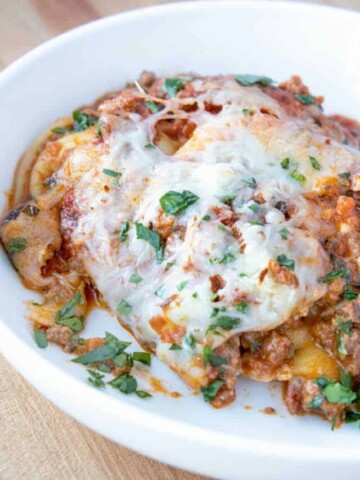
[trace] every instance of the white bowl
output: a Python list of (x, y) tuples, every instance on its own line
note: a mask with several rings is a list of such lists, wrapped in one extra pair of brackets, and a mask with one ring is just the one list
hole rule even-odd
[[(325, 109), (360, 117), (360, 56), (356, 53), (360, 40), (360, 16), (353, 12), (294, 3), (255, 2), (222, 2), (175, 4), (135, 11), (103, 19), (67, 33), (45, 44), (24, 56), (0, 75), (0, 191), (9, 188), (17, 160), (30, 142), (56, 118), (110, 90), (118, 88), (145, 69), (161, 73), (187, 72), (214, 73), (263, 73), (281, 81), (295, 73), (301, 74), (315, 94), (325, 94)], [(34, 298), (34, 294), (24, 289), (2, 250), (0, 256), (0, 348), (8, 360), (41, 392), (66, 412), (96, 431), (139, 452), (183, 468), (226, 479), (293, 478), (359, 479), (360, 437), (357, 427), (350, 425), (332, 433), (328, 424), (315, 417), (290, 417), (282, 404), (279, 390), (243, 380), (239, 381), (238, 400), (228, 408), (218, 411), (205, 404), (200, 396), (193, 396), (169, 369), (155, 360), (152, 371), (172, 389), (182, 391), (185, 395), (178, 399), (158, 394), (148, 401), (112, 392), (99, 392), (86, 383), (87, 372), (55, 347), (40, 351), (33, 342), (30, 327), (25, 319), (24, 299)], [(104, 312), (92, 312), (85, 336), (102, 335), (106, 329), (123, 338), (129, 337), (114, 320)], [(277, 408), (278, 415), (268, 416), (258, 411), (267, 406)], [(252, 411), (245, 409), (244, 405), (253, 405)]]

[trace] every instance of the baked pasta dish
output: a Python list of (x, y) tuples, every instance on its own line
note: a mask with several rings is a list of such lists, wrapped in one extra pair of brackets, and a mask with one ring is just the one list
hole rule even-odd
[[(136, 379), (130, 374), (134, 360), (149, 364), (152, 352), (216, 409), (234, 401), (237, 378), (245, 376), (260, 382), (283, 381), (285, 401), (290, 414), (316, 413), (331, 421), (334, 426), (359, 419), (360, 333), (360, 123), (339, 115), (325, 116), (321, 97), (314, 97), (296, 75), (281, 85), (264, 76), (249, 75), (205, 76), (183, 74), (163, 79), (144, 71), (139, 80), (54, 123), (26, 152), (17, 167), (7, 209), (1, 223), (0, 238), (15, 269), (19, 272), (25, 286), (42, 294), (42, 303), (29, 302), (28, 313), (40, 348), (52, 342), (76, 356), (74, 361), (90, 367), (92, 383), (102, 387), (104, 374), (112, 374), (110, 384), (124, 393), (136, 392), (143, 399), (151, 394), (136, 389)], [(128, 344), (107, 333), (105, 338), (80, 338), (91, 297), (96, 299), (98, 305), (111, 311), (146, 351), (127, 354)]]

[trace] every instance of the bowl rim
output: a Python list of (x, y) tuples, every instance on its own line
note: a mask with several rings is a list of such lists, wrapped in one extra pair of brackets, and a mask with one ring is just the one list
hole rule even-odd
[[(289, 444), (280, 441), (272, 442), (249, 438), (229, 433), (223, 433), (165, 417), (160, 414), (146, 411), (125, 401), (120, 397), (116, 398), (101, 393), (64, 371), (22, 340), (8, 327), (3, 318), (0, 318), (0, 350), (9, 363), (15, 367), (21, 374), (45, 396), (67, 413), (76, 418), (75, 410), (69, 406), (65, 407), (59, 405), (57, 398), (59, 390), (53, 381), (54, 375), (61, 384), (63, 392), (71, 402), (79, 402), (79, 398), (85, 399), (90, 408), (105, 410), (112, 419), (122, 419), (152, 431), (194, 443), (203, 447), (215, 446), (248, 454), (260, 451), (262, 456), (310, 462), (326, 462), (330, 464), (337, 462), (358, 463), (358, 445), (349, 445), (332, 449), (329, 456), (329, 445), (317, 446), (303, 444)], [(360, 18), (360, 12), (336, 7), (298, 2), (257, 0), (248, 0), (241, 2), (234, 0), (202, 1), (204, 0), (156, 5), (114, 14), (77, 27), (48, 40), (25, 54), (4, 69), (0, 74), (0, 89), (5, 88), (12, 78), (21, 75), (21, 71), (35, 62), (44, 54), (72, 41), (87, 32), (94, 32), (114, 24), (121, 24), (129, 20), (156, 15), (163, 13), (209, 9), (230, 9), (247, 10), (262, 8), (268, 10), (296, 11), (300, 8), (312, 12), (317, 11), (323, 14)], [(99, 425), (92, 419), (80, 420), (92, 429), (113, 440), (108, 428)], [(36, 376), (30, 374), (29, 364), (37, 371)], [(174, 460), (173, 465), (180, 466)], [(141, 453), (149, 454), (145, 450)]]

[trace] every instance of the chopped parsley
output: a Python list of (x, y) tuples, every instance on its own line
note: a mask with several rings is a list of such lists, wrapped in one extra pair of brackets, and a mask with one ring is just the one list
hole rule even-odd
[(161, 107), (153, 102), (148, 100), (146, 100), (145, 103), (146, 106), (150, 109), (152, 113), (158, 113), (161, 109)]
[(183, 290), (186, 286), (188, 283), (188, 281), (184, 281), (180, 282), (177, 286), (177, 289), (179, 292)]
[(140, 283), (143, 279), (143, 278), (135, 273), (132, 273), (129, 279), (129, 282), (132, 283), (136, 284)]
[(338, 318), (336, 322), (339, 329), (340, 330), (347, 335), (351, 335), (352, 326), (352, 322), (351, 320), (345, 321), (344, 319), (340, 318)]
[(170, 348), (169, 349), (169, 350), (174, 351), (178, 350), (182, 350), (182, 347), (181, 346), (176, 344), (172, 344)]
[(341, 178), (344, 180), (348, 180), (349, 179), (351, 174), (349, 173), (351, 172), (342, 172), (344, 173), (340, 173), (339, 176)]
[(62, 135), (72, 131), (72, 128), (70, 127), (55, 127), (51, 129), (51, 132), (57, 134)]
[(208, 215), (204, 215), (202, 218), (203, 221), (210, 221), (211, 219), (210, 215), (206, 214)]
[(152, 396), (151, 394), (145, 391), (141, 390), (136, 390), (135, 393), (138, 397), (142, 399), (151, 398)]
[(345, 422), (348, 423), (352, 423), (356, 422), (360, 420), (360, 412), (347, 411), (345, 415)]
[(194, 292), (192, 295), (193, 298), (198, 298), (198, 292)]
[(113, 359), (116, 366), (120, 368), (122, 368), (126, 366), (128, 364), (130, 364), (130, 357), (128, 353), (123, 352), (121, 353), (120, 353)]
[(90, 369), (87, 369), (88, 372), (90, 376), (87, 379), (90, 384), (97, 388), (105, 388), (105, 384), (103, 380), (104, 376), (98, 372)]
[(84, 112), (78, 111), (74, 111), (72, 117), (73, 115), (74, 125), (74, 131), (81, 131), (85, 130), (91, 126), (97, 124), (98, 120), (97, 118), (94, 118)]
[(263, 222), (260, 220), (255, 219), (251, 219), (247, 222), (252, 225), (264, 226), (264, 222)]
[(121, 315), (128, 315), (132, 310), (132, 306), (124, 299), (122, 299), (116, 307), (116, 311)]
[(260, 207), (258, 203), (255, 203), (247, 207), (255, 213), (258, 213), (260, 209)]
[(355, 291), (350, 288), (346, 287), (348, 288), (345, 288), (342, 294), (342, 296), (346, 299), (350, 301), (355, 299), (358, 297), (359, 293), (360, 292)]
[(224, 381), (219, 379), (217, 379), (205, 387), (201, 387), (201, 391), (203, 395), (205, 402), (209, 402), (215, 399), (216, 396), (218, 392), (224, 383)]
[(97, 362), (107, 360), (114, 359), (128, 347), (132, 343), (118, 340), (115, 336), (107, 332), (106, 331), (105, 338), (105, 344), (104, 344), (89, 352), (83, 355), (72, 360), (73, 362), (82, 364), (87, 365)]
[(78, 291), (57, 313), (55, 318), (55, 322), (60, 325), (69, 327), (72, 330), (76, 332), (82, 330), (83, 326), (84, 317), (81, 316), (79, 317), (75, 315), (75, 310), (77, 306), (84, 303), (84, 298)]
[(248, 277), (248, 275), (246, 273), (242, 272), (238, 274), (240, 275), (239, 276), (243, 278), (244, 277)]
[(187, 208), (196, 202), (200, 198), (190, 191), (184, 190), (182, 193), (173, 191), (168, 192), (160, 198), (160, 204), (164, 211), (168, 214), (172, 215), (177, 216), (184, 212)]
[(222, 315), (224, 316), (221, 316), (216, 319), (216, 323), (213, 324), (214, 328), (219, 327), (225, 330), (230, 330), (236, 328), (240, 323), (240, 319), (235, 317), (231, 317), (227, 315)]
[(288, 234), (290, 233), (288, 229), (285, 227), (281, 229), (278, 232), (283, 240), (287, 240), (288, 238)]
[(236, 194), (231, 194), (223, 196), (220, 198), (221, 202), (222, 202), (228, 205), (236, 198)]
[(219, 224), (217, 228), (219, 228), (217, 229), (229, 235), (232, 235), (232, 232), (228, 229), (222, 224)]
[(144, 148), (150, 150), (154, 149), (156, 148), (154, 144), (152, 143), (148, 143), (144, 145)]
[(324, 397), (322, 396), (317, 396), (307, 403), (307, 408), (316, 410), (319, 409), (322, 404), (324, 400)]
[(17, 237), (8, 241), (5, 246), (9, 254), (13, 254), (21, 251), (25, 249), (28, 243), (26, 239), (21, 237)]
[(297, 100), (304, 105), (310, 105), (315, 103), (315, 99), (313, 96), (305, 94), (295, 94), (294, 96), (296, 99)]
[(275, 82), (270, 78), (270, 77), (258, 75), (250, 74), (241, 74), (235, 76), (235, 80), (239, 83), (244, 86), (250, 86), (255, 84), (268, 85)]
[(252, 177), (249, 179), (242, 180), (243, 183), (251, 188), (255, 189), (257, 185), (256, 179), (253, 177)]
[(188, 334), (190, 335), (186, 335), (184, 339), (186, 344), (192, 349), (194, 349), (196, 345), (197, 342), (195, 338), (192, 334)]
[(137, 381), (133, 376), (128, 373), (124, 373), (111, 381), (107, 383), (114, 388), (125, 394), (130, 394), (136, 392), (137, 388)]
[(288, 169), (290, 164), (290, 158), (284, 158), (280, 163), (281, 167), (284, 169)]
[(132, 359), (139, 362), (149, 366), (151, 365), (151, 357), (150, 353), (146, 352), (134, 352), (132, 355)]
[(237, 311), (245, 314), (248, 313), (249, 309), (249, 307), (248, 303), (244, 301), (240, 301), (240, 302), (234, 305), (235, 310)]
[(214, 307), (211, 314), (211, 318), (213, 318), (217, 316), (220, 312), (224, 312), (226, 311), (226, 307), (224, 306), (222, 307)]
[(209, 364), (213, 366), (218, 366), (229, 363), (228, 362), (228, 361), (222, 357), (219, 356), (215, 354), (214, 353), (210, 346), (206, 345), (205, 346), (203, 350), (203, 365), (206, 366)]
[(119, 237), (119, 241), (123, 243), (124, 242), (127, 240), (128, 236), (128, 232), (130, 228), (129, 220), (124, 222), (123, 221), (120, 227)]
[(236, 256), (233, 254), (229, 252), (226, 252), (223, 257), (219, 262), (219, 264), (223, 264), (226, 265), (236, 260)]
[(319, 162), (315, 157), (311, 156), (309, 156), (309, 159), (313, 168), (316, 170), (321, 170), (321, 166)]
[(316, 378), (314, 381), (319, 387), (323, 395), (329, 403), (335, 404), (337, 403), (349, 405), (355, 401), (357, 397), (356, 393), (352, 391), (352, 385), (351, 376), (349, 373), (345, 373), (342, 369), (341, 374), (341, 383), (335, 381), (327, 378), (323, 376)]
[(95, 137), (98, 138), (102, 135), (102, 124), (99, 120), (97, 126), (95, 133)]
[(38, 329), (34, 329), (34, 338), (36, 343), (38, 347), (43, 349), (47, 347), (48, 346), (48, 342), (47, 338), (46, 333), (44, 330)]
[(300, 183), (304, 183), (306, 181), (306, 177), (301, 173), (297, 171), (296, 169), (290, 173), (290, 177)]
[(346, 269), (336, 269), (331, 272), (321, 279), (322, 283), (328, 283), (336, 279), (341, 278), (348, 278), (349, 276), (349, 271)]
[(163, 85), (163, 91), (169, 95), (171, 97), (175, 97), (180, 90), (184, 87), (184, 83), (182, 79), (178, 78), (174, 77), (176, 78), (166, 78)]
[(281, 267), (282, 266), (293, 272), (294, 270), (295, 272), (295, 264), (294, 260), (288, 258), (286, 255), (282, 254), (277, 257), (277, 261)]
[(118, 178), (121, 177), (122, 174), (119, 172), (109, 169), (104, 168), (102, 171), (104, 174), (110, 176), (114, 178)]
[(151, 245), (155, 250), (156, 258), (158, 263), (162, 262), (164, 258), (164, 248), (163, 241), (160, 235), (156, 232), (146, 227), (140, 223), (135, 223), (136, 229), (137, 238), (145, 241)]
[(168, 271), (174, 264), (174, 262), (167, 262), (165, 266), (165, 269), (163, 270)]

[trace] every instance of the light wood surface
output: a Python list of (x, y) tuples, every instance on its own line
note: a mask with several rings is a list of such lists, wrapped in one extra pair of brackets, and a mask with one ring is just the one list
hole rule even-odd
[[(134, 453), (105, 439), (79, 424), (42, 397), (9, 366), (0, 355), (0, 480), (104, 480), (199, 480), (205, 478), (169, 467)], [(27, 51), (49, 38), (73, 27), (104, 16), (125, 10), (158, 3), (165, 3), (165, 0), (0, 0), (0, 70)], [(307, 3), (316, 3), (341, 6), (360, 10), (360, 0), (307, 0)]]

